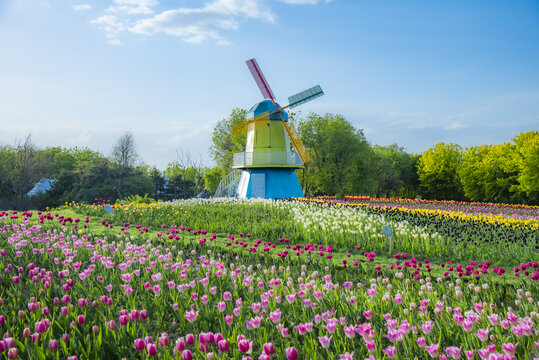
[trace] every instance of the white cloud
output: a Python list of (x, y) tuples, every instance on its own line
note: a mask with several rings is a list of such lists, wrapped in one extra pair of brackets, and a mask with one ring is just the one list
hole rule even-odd
[(91, 23), (96, 24), (103, 30), (106, 32), (106, 37), (108, 38), (111, 45), (121, 45), (121, 41), (117, 37), (119, 33), (125, 31), (126, 25), (117, 17), (113, 15), (104, 15), (91, 21)]
[(469, 125), (465, 124), (461, 121), (460, 120), (456, 120), (456, 121), (449, 122), (443, 125), (442, 128), (445, 130), (457, 130), (469, 127)]
[(150, 14), (154, 13), (153, 7), (159, 4), (156, 0), (114, 0), (114, 4), (105, 10), (108, 12), (120, 13), (133, 14)]
[(229, 41), (225, 40), (219, 40), (218, 42), (217, 40), (217, 45), (222, 46), (229, 46), (233, 45), (233, 43)]
[(92, 8), (91, 5), (86, 4), (82, 4), (80, 5), (73, 5), (73, 9), (77, 11), (81, 11), (90, 10)]
[(289, 4), (300, 4), (298, 5), (308, 4), (313, 5), (318, 3), (320, 1), (316, 0), (279, 0), (282, 2)]
[[(219, 46), (229, 46), (233, 44), (225, 38), (224, 32), (239, 29), (243, 20), (259, 20), (271, 23), (276, 22), (277, 16), (266, 4), (269, 0), (212, 0), (199, 7), (189, 7), (169, 8), (155, 14), (155, 9), (159, 4), (157, 0), (113, 0), (105, 10), (106, 14), (92, 21), (105, 31), (110, 43), (116, 45), (120, 44), (118, 37), (119, 32), (128, 32), (144, 35), (152, 35), (161, 33), (181, 38), (184, 42), (197, 43), (212, 40)], [(289, 4), (313, 4), (324, 2), (323, 0), (280, 0)], [(332, 0), (325, 0), (326, 3)]]
[(326, 1), (320, 0), (278, 0), (287, 4), (300, 5), (315, 5), (322, 2), (328, 3), (333, 1), (335, 0), (324, 0)]
[(201, 8), (182, 8), (171, 10), (167, 10), (150, 18), (143, 19), (136, 21), (134, 25), (129, 28), (130, 32), (148, 35), (160, 33), (181, 37), (186, 42), (198, 43), (210, 39), (216, 40), (218, 45), (230, 45), (231, 43), (224, 39), (221, 33), (224, 30), (237, 30), (241, 19), (260, 19), (271, 22), (275, 21), (275, 15), (258, 0), (218, 0), (207, 4)]

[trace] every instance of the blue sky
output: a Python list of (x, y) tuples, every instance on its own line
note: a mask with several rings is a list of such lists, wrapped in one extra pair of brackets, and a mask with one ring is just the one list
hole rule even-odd
[(36, 146), (87, 146), (107, 156), (118, 137), (129, 130), (134, 134), (140, 156), (145, 163), (164, 169), (168, 163), (177, 159), (179, 149), (207, 165), (213, 165), (208, 151), (213, 127), (235, 107), (249, 108), (263, 98), (243, 61), (256, 58), (279, 101), (286, 104), (286, 97), (319, 83), (326, 95), (299, 108), (304, 117), (311, 112), (341, 114), (355, 126), (364, 130), (369, 143), (383, 145), (397, 143), (409, 152), (420, 153), (438, 142), (453, 142), (463, 146), (504, 143), (521, 132), (539, 129), (539, 1), (485, 1), (453, 0), (449, 1), (321, 0), (98, 0), (1, 0), (0, 8), (0, 144), (13, 144), (30, 133)]

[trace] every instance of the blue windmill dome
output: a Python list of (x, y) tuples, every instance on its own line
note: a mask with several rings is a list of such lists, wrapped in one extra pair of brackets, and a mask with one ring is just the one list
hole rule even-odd
[(270, 113), (269, 117), (265, 118), (272, 120), (283, 120), (288, 122), (288, 114), (284, 111), (277, 112), (277, 110), (281, 108), (279, 104), (275, 102), (275, 104), (270, 100), (263, 100), (252, 107), (249, 111), (246, 116), (246, 121), (251, 120), (261, 116), (261, 115), (265, 113)]

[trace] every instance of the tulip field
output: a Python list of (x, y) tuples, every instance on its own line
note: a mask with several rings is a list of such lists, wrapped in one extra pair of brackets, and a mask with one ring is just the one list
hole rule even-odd
[(104, 208), (111, 203), (97, 198), (94, 204), (68, 203), (59, 208), (42, 211), (0, 211), (0, 359), (288, 359), (539, 359), (539, 207), (358, 197), (333, 198), (321, 197), (277, 201), (228, 199), (190, 200), (145, 204), (114, 204), (110, 215)]

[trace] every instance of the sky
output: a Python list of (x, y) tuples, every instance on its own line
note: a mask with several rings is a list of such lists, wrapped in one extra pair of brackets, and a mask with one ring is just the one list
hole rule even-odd
[(214, 166), (209, 150), (213, 127), (235, 108), (249, 108), (263, 99), (244, 61), (255, 57), (279, 102), (284, 105), (290, 96), (319, 83), (326, 95), (297, 108), (303, 118), (313, 112), (339, 114), (364, 133), (371, 145), (398, 144), (410, 153), (421, 153), (438, 142), (455, 143), (463, 147), (507, 142), (523, 131), (539, 130), (539, 1), (453, 0), (206, 0), (0, 0), (0, 145), (13, 145), (30, 135), (36, 147), (87, 147), (109, 156), (117, 139), (130, 130), (134, 136), (141, 161), (164, 170), (169, 163), (186, 156), (207, 166)]

